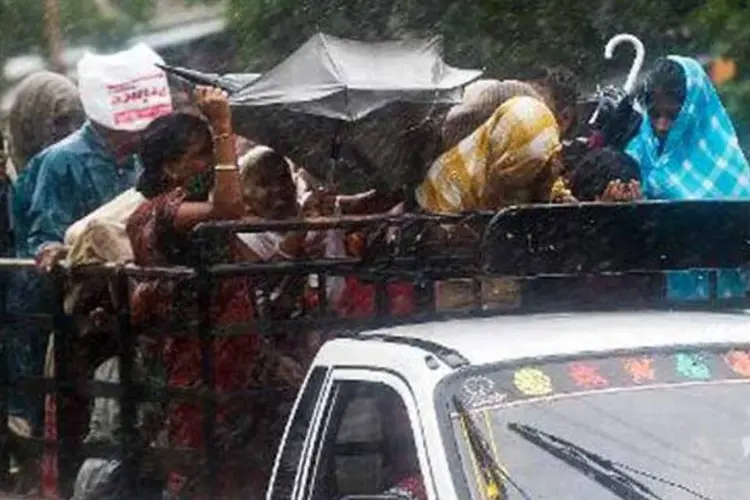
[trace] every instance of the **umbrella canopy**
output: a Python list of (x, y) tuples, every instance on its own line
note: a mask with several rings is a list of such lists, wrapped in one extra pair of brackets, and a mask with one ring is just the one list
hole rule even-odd
[(343, 193), (352, 193), (373, 188), (386, 193), (397, 189), (413, 177), (422, 178), (432, 160), (440, 154), (440, 134), (443, 118), (451, 105), (437, 106), (430, 104), (398, 102), (389, 104), (374, 111), (356, 123), (349, 123), (314, 115), (291, 112), (279, 107), (265, 108), (233, 108), (234, 129), (238, 134), (270, 147), (294, 160), (298, 165), (303, 166), (320, 179), (328, 179), (332, 168), (332, 158), (336, 159), (336, 181)]
[(320, 178), (327, 178), (332, 166), (331, 158), (336, 156), (339, 187), (346, 193), (376, 187), (387, 192), (422, 176), (428, 165), (440, 152), (440, 131), (444, 115), (451, 106), (461, 101), (464, 86), (480, 77), (482, 71), (457, 69), (446, 64), (442, 58), (442, 40), (438, 37), (426, 40), (367, 43), (317, 34), (284, 61), (263, 76), (253, 74), (214, 75), (179, 67), (163, 66), (164, 70), (191, 83), (217, 85), (230, 93), (235, 131), (248, 138), (271, 147), (291, 158)]
[(462, 87), (481, 76), (482, 71), (457, 69), (446, 64), (442, 58), (442, 37), (435, 37), (431, 39), (372, 43), (343, 39), (320, 33), (315, 35), (279, 65), (235, 93), (231, 97), (232, 105), (239, 107), (281, 106), (288, 110), (344, 121), (357, 121), (376, 110), (394, 102), (454, 104), (460, 102)]

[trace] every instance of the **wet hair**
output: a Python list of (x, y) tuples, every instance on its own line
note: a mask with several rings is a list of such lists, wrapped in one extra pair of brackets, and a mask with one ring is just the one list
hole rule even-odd
[(659, 58), (654, 67), (648, 76), (640, 90), (639, 97), (645, 105), (646, 109), (650, 109), (653, 103), (654, 94), (657, 89), (682, 104), (686, 97), (686, 76), (682, 67), (676, 62), (667, 58)]
[(254, 199), (256, 186), (274, 183), (286, 183), (296, 196), (296, 190), (289, 163), (283, 155), (270, 148), (263, 146), (256, 146), (240, 158), (239, 165), (244, 199)]
[(260, 179), (265, 180), (273, 179), (286, 180), (287, 175), (289, 182), (293, 182), (291, 175), (289, 164), (284, 156), (273, 150), (262, 146), (256, 147), (263, 149), (258, 152), (251, 150), (240, 158), (239, 165), (243, 186), (246, 190), (251, 187), (254, 182)]
[(574, 169), (570, 176), (569, 185), (572, 193), (579, 201), (594, 201), (601, 196), (610, 182), (618, 179), (624, 182), (628, 182), (632, 180), (640, 180), (640, 172), (638, 164), (628, 155), (613, 148), (606, 147), (589, 152)]
[(143, 170), (137, 182), (136, 188), (145, 198), (152, 198), (168, 190), (168, 182), (164, 168), (168, 163), (178, 160), (187, 153), (191, 145), (200, 140), (209, 148), (212, 148), (211, 132), (208, 123), (200, 117), (191, 113), (181, 112), (176, 112), (160, 117), (153, 121), (143, 132), (140, 145), (139, 155), (143, 166)]
[(555, 112), (559, 112), (563, 109), (567, 107), (576, 105), (580, 96), (580, 85), (578, 77), (570, 70), (562, 66), (556, 67), (543, 67), (533, 72), (527, 80), (548, 90), (554, 103), (555, 108)]

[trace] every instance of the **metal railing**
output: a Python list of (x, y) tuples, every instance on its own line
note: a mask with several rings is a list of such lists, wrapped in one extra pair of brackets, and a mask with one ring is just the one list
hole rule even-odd
[[(290, 330), (320, 329), (339, 335), (351, 335), (362, 329), (466, 315), (499, 313), (487, 310), (480, 290), (483, 276), (509, 276), (522, 281), (576, 279), (583, 273), (617, 275), (656, 275), (671, 269), (738, 266), (750, 262), (750, 222), (737, 234), (706, 219), (691, 228), (682, 227), (683, 239), (675, 243), (683, 246), (698, 234), (702, 238), (713, 237), (718, 244), (706, 246), (699, 257), (679, 258), (680, 247), (668, 258), (647, 259), (640, 267), (626, 247), (614, 252), (612, 242), (650, 242), (658, 253), (668, 244), (654, 235), (662, 230), (657, 220), (674, 217), (674, 209), (654, 207), (634, 216), (645, 218), (646, 229), (635, 235), (633, 227), (613, 228), (610, 217), (618, 211), (621, 222), (625, 208), (576, 207), (513, 209), (497, 214), (472, 214), (456, 216), (411, 215), (396, 217), (376, 216), (297, 221), (253, 223), (222, 222), (202, 225), (194, 231), (193, 240), (197, 255), (193, 267), (151, 268), (109, 264), (72, 268), (61, 267), (44, 277), (52, 282), (59, 300), (67, 280), (106, 275), (117, 295), (117, 355), (120, 365), (120, 383), (77, 380), (70, 365), (71, 355), (84, 340), (76, 332), (73, 318), (63, 308), (61, 299), (52, 304), (45, 320), (52, 330), (39, 329), (40, 335), (53, 334), (55, 371), (53, 380), (35, 377), (11, 384), (5, 348), (0, 368), (0, 416), (8, 414), (8, 391), (19, 389), (56, 398), (58, 439), (45, 441), (37, 436), (26, 438), (11, 434), (6, 426), (0, 426), (0, 481), (7, 485), (11, 450), (19, 445), (38, 454), (52, 450), (57, 452), (60, 464), (69, 464), (72, 474), (86, 456), (120, 459), (127, 489), (138, 499), (142, 464), (150, 462), (198, 466), (206, 473), (199, 478), (215, 491), (218, 473), (224, 461), (250, 458), (252, 451), (222, 447), (215, 439), (217, 404), (230, 398), (261, 398), (278, 396), (278, 387), (227, 393), (216, 393), (211, 345), (213, 337), (259, 331), (263, 336)], [(197, 317), (173, 318), (170, 325), (160, 325), (157, 329), (201, 338), (201, 388), (156, 387), (134, 377), (137, 336), (152, 332), (137, 331), (131, 321), (130, 300), (133, 282), (146, 279), (178, 280), (195, 284)], [(250, 232), (312, 230), (362, 231), (368, 239), (364, 254), (339, 258), (311, 258), (292, 261), (234, 263), (212, 261), (210, 251), (222, 235)], [(253, 280), (254, 289), (265, 301), (269, 295), (264, 284), (273, 277), (318, 275), (317, 308), (302, 317), (290, 319), (260, 315), (251, 322), (222, 327), (212, 324), (212, 287), (222, 278), (246, 276)], [(183, 400), (201, 403), (204, 416), (204, 450), (192, 450), (148, 447), (139, 441), (138, 406), (141, 402)], [(120, 441), (117, 445), (84, 444), (81, 436), (64, 435), (70, 424), (63, 403), (70, 398), (117, 398), (120, 406)], [(353, 275), (375, 285), (375, 315), (356, 319), (338, 317), (327, 302), (326, 283), (332, 277)], [(462, 311), (439, 311), (435, 305), (435, 282), (463, 278), (473, 281), (474, 306)], [(407, 281), (415, 286), (416, 311), (410, 317), (395, 317), (388, 312), (387, 282)], [(0, 274), (33, 268), (34, 261), (0, 258)], [(749, 305), (746, 298), (723, 302), (717, 297), (714, 278), (712, 299), (705, 307), (730, 309)], [(509, 312), (522, 313), (546, 308), (531, 299)], [(580, 251), (607, 252), (607, 262), (580, 255)], [(73, 475), (63, 473), (59, 491), (69, 492)], [(654, 307), (676, 307), (659, 296), (650, 305)], [(738, 206), (716, 205), (735, 217), (739, 217)], [(588, 238), (604, 238), (604, 242), (575, 243), (584, 235)], [(2, 325), (8, 326), (13, 318), (2, 310)], [(245, 446), (247, 435), (238, 439), (238, 449)], [(673, 231), (667, 237), (680, 239), (680, 235)], [(551, 249), (551, 238), (558, 247)]]

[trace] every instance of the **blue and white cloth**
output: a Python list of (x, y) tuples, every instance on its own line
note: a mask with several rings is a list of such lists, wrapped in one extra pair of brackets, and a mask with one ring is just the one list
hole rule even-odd
[[(750, 167), (740, 147), (734, 127), (710, 79), (698, 62), (693, 59), (679, 56), (668, 56), (682, 67), (686, 80), (686, 98), (662, 146), (648, 119), (644, 119), (639, 131), (626, 148), (626, 152), (640, 164), (644, 196), (650, 199), (673, 200), (711, 200), (750, 199)], [(675, 299), (698, 300), (709, 298), (708, 272), (672, 272), (668, 277), (668, 296)], [(740, 297), (745, 295), (747, 287), (742, 273), (735, 270), (722, 270), (718, 276), (718, 297)]]

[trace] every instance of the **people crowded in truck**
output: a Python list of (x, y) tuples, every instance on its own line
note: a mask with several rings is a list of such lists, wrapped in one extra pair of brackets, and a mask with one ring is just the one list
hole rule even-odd
[[(144, 267), (194, 266), (201, 258), (218, 264), (363, 257), (372, 235), (343, 230), (242, 232), (214, 241), (214, 255), (197, 255), (190, 231), (203, 222), (287, 220), (373, 213), (379, 193), (372, 191), (347, 195), (311, 175), (307, 165), (299, 165), (279, 151), (234, 134), (227, 94), (219, 89), (202, 87), (192, 90), (194, 102), (179, 110), (164, 109), (136, 126), (119, 130), (98, 125), (94, 116), (69, 137), (32, 140), (21, 112), (11, 119), (14, 161), (20, 174), (14, 189), (14, 223), (17, 257), (36, 257), (42, 269), (51, 270), (61, 259), (127, 260)], [(636, 97), (645, 117), (625, 150), (596, 146), (573, 164), (564, 163), (564, 139), (577, 117), (573, 111), (579, 92), (575, 76), (563, 69), (547, 70), (521, 81), (484, 80), (467, 87), (463, 102), (450, 109), (434, 132), (443, 149), (425, 166), (422, 181), (411, 188), (419, 210), (435, 214), (498, 209), (518, 204), (750, 198), (750, 171), (731, 122), (703, 68), (694, 59), (672, 56), (659, 60)], [(222, 395), (271, 386), (293, 392), (301, 383), (305, 369), (326, 334), (313, 329), (275, 331), (271, 338), (260, 334), (258, 319), (291, 319), (319, 312), (319, 287), (324, 287), (330, 312), (343, 318), (362, 319), (376, 315), (375, 285), (347, 276), (331, 277), (323, 284), (308, 276), (224, 277), (213, 283), (209, 320), (215, 328), (238, 331), (244, 335), (216, 335), (211, 341), (213, 389)], [(196, 304), (197, 292), (191, 279), (142, 278), (133, 283), (130, 307), (134, 326), (139, 333), (139, 362), (146, 381), (173, 389), (201, 387), (206, 370), (201, 355), (201, 339), (180, 334), (201, 316)], [(262, 490), (270, 471), (289, 399), (263, 400), (246, 396), (217, 402), (215, 437), (222, 453), (250, 447), (260, 456), (259, 467), (220, 466), (217, 474), (220, 491), (230, 497)], [(162, 405), (155, 413), (160, 433), (150, 426), (145, 446), (154, 446), (159, 439), (171, 446), (196, 450), (203, 448), (205, 412), (200, 404), (179, 400)], [(167, 464), (160, 478), (168, 495), (206, 498), (205, 471)], [(78, 473), (75, 498), (95, 498), (118, 481), (115, 462), (87, 462)], [(669, 275), (666, 295), (682, 301), (708, 298), (708, 275), (693, 272)], [(387, 312), (398, 317), (418, 312), (415, 284), (401, 281), (386, 284)], [(12, 377), (41, 371), (45, 342), (31, 345), (25, 339), (8, 360)], [(42, 307), (43, 291), (23, 295), (37, 280), (28, 278), (12, 284), (9, 302), (24, 310)], [(509, 307), (519, 302), (522, 290), (514, 280), (489, 280), (490, 300)], [(35, 92), (48, 92), (50, 106), (59, 99), (76, 103), (73, 85), (57, 77), (44, 76)], [(41, 428), (41, 408), (20, 398), (11, 398), (13, 413), (35, 432)], [(748, 288), (739, 270), (722, 270), (718, 284), (721, 296), (743, 296)], [(446, 281), (435, 296), (441, 307), (460, 306), (470, 289)], [(110, 205), (114, 215), (91, 219), (68, 246), (64, 234), (75, 221)], [(96, 354), (96, 377), (119, 377), (112, 365), (115, 346)], [(418, 471), (408, 470), (394, 482), (394, 493), (419, 487)], [(261, 440), (244, 435), (261, 420), (271, 429)], [(115, 314), (111, 306), (92, 305), (89, 312), (75, 309), (75, 314)], [(65, 126), (77, 121), (73, 103), (60, 112)], [(94, 376), (94, 368), (81, 363), (82, 376)], [(377, 211), (402, 213), (405, 203)], [(56, 119), (41, 115), (35, 119), (57, 124)], [(6, 345), (15, 346), (13, 336), (6, 335)], [(60, 431), (48, 425), (48, 438)], [(91, 338), (82, 336), (75, 341), (85, 345)], [(91, 427), (104, 420), (98, 412)], [(49, 407), (48, 420), (54, 420), (54, 407)], [(20, 305), (19, 296), (34, 299)]]

